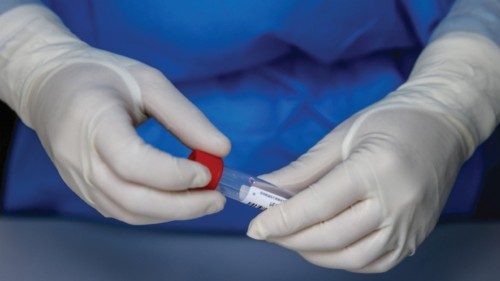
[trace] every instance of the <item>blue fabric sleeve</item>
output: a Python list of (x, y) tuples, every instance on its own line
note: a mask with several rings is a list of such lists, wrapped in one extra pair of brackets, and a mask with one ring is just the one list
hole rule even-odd
[(14, 7), (25, 4), (37, 3), (41, 4), (42, 3), (38, 0), (2, 0), (0, 3), (0, 14), (1, 14), (9, 10)]
[(431, 41), (449, 32), (460, 31), (471, 32), (481, 34), (492, 40), (500, 45), (500, 1), (496, 0), (458, 0), (453, 7), (448, 15), (436, 29), (432, 36)]

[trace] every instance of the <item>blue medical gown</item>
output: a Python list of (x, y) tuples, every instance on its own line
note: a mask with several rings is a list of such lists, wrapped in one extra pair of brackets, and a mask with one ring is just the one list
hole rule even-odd
[[(247, 0), (237, 1), (178, 0), (174, 1), (147, 0), (73, 1), (54, 0), (47, 2), (73, 32), (91, 45), (139, 60), (159, 69), (232, 141), (233, 149), (225, 161), (227, 166), (256, 175), (274, 170), (294, 160), (350, 115), (380, 99), (403, 83), (418, 55), (433, 29), (448, 11), (452, 1), (441, 0), (373, 1), (367, 0), (345, 1), (321, 0), (299, 1), (284, 0), (270, 1)], [(18, 123), (7, 172), (5, 209), (9, 212), (37, 212), (103, 219), (68, 189), (49, 160), (34, 132)], [(257, 214), (257, 210), (229, 200), (221, 213), (190, 221), (168, 223), (161, 227), (193, 230), (244, 231), (250, 219)], [(483, 174), (481, 149), (464, 166), (445, 210), (449, 214), (466, 214), (473, 209)], [(174, 155), (185, 156), (190, 152), (152, 118), (140, 126), (137, 131), (149, 143)]]

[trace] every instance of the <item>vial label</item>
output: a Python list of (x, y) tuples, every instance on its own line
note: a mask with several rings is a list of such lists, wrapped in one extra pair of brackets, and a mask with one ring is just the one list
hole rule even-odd
[(277, 195), (254, 186), (243, 186), (249, 188), (247, 195), (241, 201), (241, 202), (253, 207), (258, 208), (264, 210), (268, 208), (279, 204), (287, 200), (285, 198)]

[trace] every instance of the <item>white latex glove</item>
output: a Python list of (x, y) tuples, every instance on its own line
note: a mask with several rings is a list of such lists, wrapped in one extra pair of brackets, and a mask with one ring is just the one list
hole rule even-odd
[(25, 123), (36, 131), (50, 157), (64, 180), (74, 192), (104, 215), (132, 224), (145, 224), (193, 218), (219, 211), (225, 203), (224, 197), (216, 191), (192, 190), (187, 189), (203, 186), (210, 180), (210, 174), (204, 166), (186, 159), (175, 158), (148, 145), (137, 135), (134, 128), (149, 115), (153, 116), (186, 145), (220, 156), (226, 155), (231, 147), (228, 139), (217, 130), (198, 109), (185, 98), (160, 72), (139, 62), (90, 47), (71, 34), (51, 11), (39, 5), (25, 5), (7, 12), (0, 17), (0, 95), (18, 114)]
[(296, 251), (308, 261), (321, 266), (360, 272), (379, 272), (388, 270), (405, 257), (412, 254), (434, 227), (461, 165), (473, 152), (477, 145), (489, 136), (500, 119), (500, 48), (481, 34), (453, 32), (442, 36), (428, 46), (421, 55), (408, 81), (387, 97), (345, 121), (305, 154), (290, 165), (261, 178), (279, 186), (299, 193), (281, 205), (268, 209), (252, 221), (247, 234), (256, 239), (264, 239)]

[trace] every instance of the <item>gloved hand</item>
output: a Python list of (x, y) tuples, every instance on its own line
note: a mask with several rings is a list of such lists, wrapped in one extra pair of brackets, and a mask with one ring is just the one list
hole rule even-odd
[(210, 179), (210, 174), (204, 166), (186, 159), (175, 158), (148, 145), (136, 134), (134, 127), (146, 119), (146, 115), (152, 115), (187, 146), (221, 156), (226, 155), (231, 147), (228, 139), (213, 126), (202, 113), (181, 94), (160, 72), (137, 61), (93, 48), (80, 41), (66, 29), (54, 14), (47, 9), (37, 5), (26, 5), (11, 10), (0, 17), (0, 95), (18, 114), (25, 123), (36, 131), (44, 147), (64, 180), (75, 193), (105, 216), (112, 217), (131, 224), (148, 224), (180, 219), (190, 219), (221, 210), (225, 202), (224, 196), (215, 191), (195, 190), (189, 189), (206, 185)]
[(247, 234), (256, 239), (264, 239), (296, 251), (308, 261), (321, 266), (360, 272), (379, 272), (387, 270), (412, 253), (434, 227), (461, 165), (473, 152), (477, 145), (489, 136), (500, 119), (500, 51), (498, 46), (484, 36), (471, 33), (452, 32), (437, 39), (426, 48), (418, 60), (408, 81), (384, 99), (350, 118), (335, 129), (315, 146), (293, 163), (262, 178), (276, 185), (298, 193), (293, 198), (260, 214), (251, 223)]

